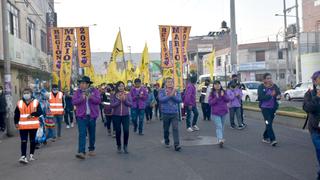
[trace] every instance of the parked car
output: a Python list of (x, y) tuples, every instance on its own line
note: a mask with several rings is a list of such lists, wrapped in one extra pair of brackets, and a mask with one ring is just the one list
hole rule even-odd
[(244, 81), (246, 82), (241, 82), (241, 87), (243, 95), (242, 100), (245, 101), (249, 102), (253, 102), (257, 101), (258, 95), (257, 90), (258, 92), (258, 88), (261, 83), (262, 82), (256, 81)]
[(313, 87), (313, 86), (312, 82), (306, 82), (302, 83), (299, 83), (294, 86), (293, 89), (288, 90), (284, 92), (284, 98), (289, 101), (293, 99), (303, 99), (306, 92)]

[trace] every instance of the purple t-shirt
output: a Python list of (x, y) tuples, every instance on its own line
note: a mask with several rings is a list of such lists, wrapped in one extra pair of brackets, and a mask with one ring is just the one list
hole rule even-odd
[[(275, 106), (275, 100), (273, 96), (272, 97), (270, 100), (263, 101), (261, 105), (262, 108), (274, 108)], [(266, 92), (266, 95), (270, 95), (271, 96), (274, 89), (275, 88), (265, 88)]]

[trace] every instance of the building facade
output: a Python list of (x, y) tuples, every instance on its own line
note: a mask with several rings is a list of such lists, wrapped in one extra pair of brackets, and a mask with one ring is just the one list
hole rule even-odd
[[(37, 78), (41, 81), (47, 81), (50, 79), (52, 62), (51, 58), (48, 54), (47, 28), (48, 29), (47, 21), (48, 23), (47, 14), (54, 12), (54, 0), (34, 0), (22, 1), (8, 0), (5, 5), (1, 3), (4, 1), (0, 1), (0, 7), (6, 6), (7, 13), (5, 12), (9, 22), (5, 25), (2, 20), (3, 12), (0, 15), (0, 84), (4, 86), (4, 56), (3, 47), (6, 46), (9, 48), (9, 59), (11, 63), (11, 87), (14, 103), (21, 97), (23, 87), (32, 86)], [(6, 45), (2, 40), (4, 27), (7, 27), (9, 32), (8, 37), (9, 41)]]
[(303, 31), (306, 32), (316, 32), (314, 31), (320, 32), (320, 0), (303, 0), (302, 2), (302, 6), (303, 12), (302, 10), (303, 15), (302, 20), (303, 18)]

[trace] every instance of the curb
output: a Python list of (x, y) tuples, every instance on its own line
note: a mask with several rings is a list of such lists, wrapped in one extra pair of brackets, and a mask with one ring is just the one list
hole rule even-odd
[[(306, 119), (307, 118), (307, 114), (301, 113), (290, 112), (284, 111), (277, 111), (276, 114), (279, 115), (291, 117), (303, 119)], [(251, 107), (247, 106), (243, 106), (243, 109), (251, 111), (261, 112), (260, 108)]]

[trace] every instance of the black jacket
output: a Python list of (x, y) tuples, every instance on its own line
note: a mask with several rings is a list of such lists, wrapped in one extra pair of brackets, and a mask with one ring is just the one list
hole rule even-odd
[(320, 129), (319, 125), (320, 119), (320, 97), (317, 96), (316, 90), (315, 88), (312, 90), (310, 90), (305, 94), (304, 99), (303, 108), (308, 114), (308, 128), (311, 134), (312, 133), (320, 133)]
[(6, 105), (7, 107), (5, 96), (3, 92), (0, 96), (0, 113), (2, 113), (6, 112)]
[[(19, 106), (17, 106), (14, 113), (14, 123), (17, 124), (19, 123), (20, 117), (20, 111), (18, 107)], [(37, 107), (37, 111), (31, 114), (31, 116), (39, 117), (39, 115), (40, 117), (43, 113), (39, 102), (39, 105)], [(26, 105), (29, 106), (34, 99), (28, 104)], [(24, 103), (26, 103), (25, 100), (24, 101), (23, 99)]]

